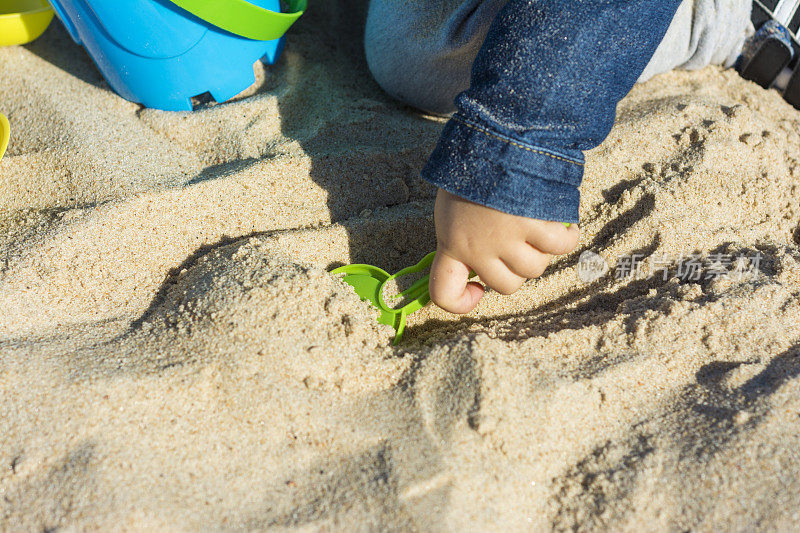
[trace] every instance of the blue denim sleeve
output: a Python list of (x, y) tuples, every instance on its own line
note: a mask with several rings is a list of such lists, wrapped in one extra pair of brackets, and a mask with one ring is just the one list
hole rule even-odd
[(456, 113), (448, 123), (422, 174), (423, 179), (453, 194), (508, 213), (536, 219), (578, 223), (579, 187), (583, 176), (583, 152), (602, 143), (613, 125), (618, 102), (628, 93), (655, 52), (681, 1), (675, 0), (510, 0), (494, 21), (473, 66), (470, 88), (456, 98)]

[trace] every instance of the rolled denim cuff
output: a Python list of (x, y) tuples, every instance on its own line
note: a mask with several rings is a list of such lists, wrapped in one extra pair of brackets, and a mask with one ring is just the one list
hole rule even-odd
[(542, 220), (579, 223), (579, 186), (583, 176), (584, 158), (579, 150), (557, 151), (517, 140), (455, 114), (445, 127), (438, 144), (422, 172), (422, 179), (448, 192), (476, 203), (515, 215)]

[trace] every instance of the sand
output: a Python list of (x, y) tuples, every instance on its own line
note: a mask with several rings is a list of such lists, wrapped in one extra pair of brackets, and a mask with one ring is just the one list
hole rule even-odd
[[(275, 67), (256, 67), (257, 83), (233, 102), (178, 114), (145, 109), (114, 96), (85, 55), (57, 23), (32, 45), (0, 49), (0, 110), (12, 120), (12, 140), (0, 171), (0, 530), (446, 530), (789, 530), (800, 520), (800, 113), (778, 97), (718, 68), (665, 74), (637, 87), (620, 105), (617, 124), (607, 141), (589, 154), (582, 198), (580, 246), (510, 298), (491, 293), (468, 317), (454, 317), (432, 307), (412, 317), (404, 344), (393, 348), (390, 329), (376, 324), (373, 311), (326, 270), (339, 264), (367, 261), (392, 270), (415, 263), (435, 247), (431, 216), (433, 189), (417, 177), (443, 123), (393, 102), (370, 80), (360, 43), (365, 1), (320, 2), (291, 33), (285, 55)], [(744, 274), (706, 280), (713, 258), (753, 257), (739, 266)], [(637, 276), (616, 277), (632, 253), (643, 261)], [(604, 274), (585, 270), (589, 256), (612, 267)], [(694, 253), (705, 267), (697, 280), (688, 268)]]

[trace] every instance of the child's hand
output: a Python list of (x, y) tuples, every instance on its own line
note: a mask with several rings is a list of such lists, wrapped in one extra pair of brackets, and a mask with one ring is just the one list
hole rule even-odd
[(440, 189), (437, 196), (435, 208), (435, 223), (438, 243), (436, 256), (432, 265), (429, 287), (433, 302), (446, 311), (463, 314), (472, 310), (483, 295), (484, 289), (480, 283), (468, 281), (469, 270), (473, 270), (487, 286), (503, 294), (510, 294), (519, 289), (526, 279), (539, 277), (544, 271), (553, 255), (569, 253), (577, 244), (580, 232), (574, 223), (568, 228), (559, 222), (551, 222), (515, 216), (473, 203)]

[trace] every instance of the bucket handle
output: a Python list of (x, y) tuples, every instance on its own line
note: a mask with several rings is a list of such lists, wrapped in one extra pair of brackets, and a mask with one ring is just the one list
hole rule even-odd
[(303, 13), (307, 6), (307, 0), (287, 0), (289, 11), (285, 13), (281, 13), (265, 9), (255, 5), (245, 0), (227, 0), (223, 3), (219, 0), (168, 0), (172, 3), (205, 21), (227, 31), (243, 37), (255, 40), (269, 41), (281, 38), (292, 25)]

